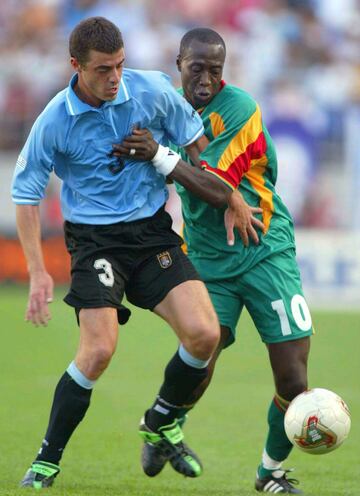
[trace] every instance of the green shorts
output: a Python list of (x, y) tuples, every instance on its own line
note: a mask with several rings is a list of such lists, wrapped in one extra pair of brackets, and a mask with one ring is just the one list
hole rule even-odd
[(221, 325), (230, 328), (232, 335), (229, 339), (227, 346), (235, 342), (236, 327), (244, 306), (248, 311), (264, 343), (274, 343), (294, 340), (311, 335), (313, 331), (311, 317), (308, 307), (303, 295), (300, 275), (293, 248), (264, 259), (247, 272), (234, 278), (212, 282), (205, 282)]

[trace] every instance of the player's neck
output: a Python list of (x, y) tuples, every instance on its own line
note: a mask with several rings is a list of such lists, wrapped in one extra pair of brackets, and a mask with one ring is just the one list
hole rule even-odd
[(78, 98), (85, 103), (91, 106), (96, 107), (100, 107), (104, 102), (93, 95), (85, 88), (84, 89), (78, 79), (75, 84), (74, 83), (73, 89)]

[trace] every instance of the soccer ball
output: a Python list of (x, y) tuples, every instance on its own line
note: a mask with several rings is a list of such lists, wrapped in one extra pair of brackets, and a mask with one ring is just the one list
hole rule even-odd
[(351, 423), (349, 410), (345, 402), (336, 394), (330, 390), (319, 388), (314, 388), (300, 394), (291, 402), (286, 412), (284, 420), (285, 431), (290, 442), (301, 450), (311, 454), (323, 454), (331, 452), (342, 444), (349, 434)]

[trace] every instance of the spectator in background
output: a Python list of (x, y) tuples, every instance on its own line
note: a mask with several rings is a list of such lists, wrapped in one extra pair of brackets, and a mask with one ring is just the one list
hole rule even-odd
[[(127, 67), (160, 68), (174, 77), (175, 82), (179, 84), (178, 74), (173, 70), (173, 60), (176, 55), (176, 41), (187, 29), (201, 21), (221, 31), (228, 40), (228, 61), (225, 76), (228, 81), (250, 90), (261, 103), (268, 119), (276, 108), (272, 101), (280, 108), (286, 108), (287, 102), (279, 97), (278, 89), (284, 82), (292, 87), (293, 96), (313, 107), (313, 115), (321, 116), (321, 134), (316, 134), (316, 167), (329, 175), (336, 172), (337, 164), (343, 161), (344, 121), (349, 108), (359, 102), (358, 77), (360, 54), (358, 48), (360, 41), (360, 9), (357, 0), (308, 0), (300, 2), (292, 0), (225, 0), (220, 4), (210, 0), (204, 9), (202, 1), (178, 0), (171, 2), (163, 0), (8, 0), (0, 5), (0, 53), (3, 61), (0, 77), (0, 148), (5, 149), (17, 148), (23, 141), (34, 117), (69, 78), (69, 72), (64, 62), (63, 42), (72, 27), (80, 18), (91, 15), (106, 15), (117, 24), (124, 26), (124, 38), (130, 42), (127, 57)], [(51, 66), (52, 78), (47, 77), (50, 71), (44, 69)], [(299, 109), (298, 118), (304, 117)], [(280, 181), (282, 174), (280, 162)]]

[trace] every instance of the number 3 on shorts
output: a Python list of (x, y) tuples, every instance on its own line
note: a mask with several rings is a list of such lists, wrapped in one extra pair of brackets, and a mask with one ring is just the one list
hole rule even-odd
[[(309, 309), (307, 304), (303, 296), (299, 294), (297, 294), (292, 297), (291, 302), (291, 309), (292, 315), (296, 324), (300, 330), (305, 331), (309, 331), (312, 325), (312, 321)], [(285, 305), (283, 299), (272, 301), (271, 305), (274, 311), (276, 311), (279, 317), (280, 321), (281, 331), (284, 336), (292, 334), (290, 323), (287, 315)]]
[(102, 258), (95, 260), (95, 261), (93, 265), (96, 270), (103, 270), (103, 273), (98, 274), (99, 279), (101, 283), (108, 287), (112, 287), (114, 284), (114, 276), (111, 264), (106, 259)]

